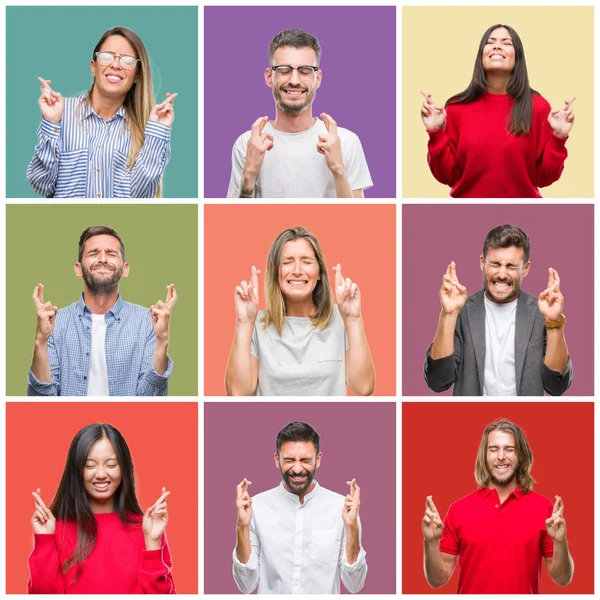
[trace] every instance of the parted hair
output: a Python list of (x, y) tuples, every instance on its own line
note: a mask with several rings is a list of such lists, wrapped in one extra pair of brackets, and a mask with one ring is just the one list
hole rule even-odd
[(78, 256), (78, 262), (81, 262), (83, 257), (83, 252), (86, 241), (92, 237), (99, 235), (108, 235), (114, 237), (119, 241), (122, 258), (125, 262), (125, 248), (122, 240), (118, 233), (112, 228), (108, 226), (90, 226), (83, 231), (79, 239)]
[(320, 443), (320, 437), (316, 430), (308, 424), (304, 422), (290, 422), (278, 432), (276, 440), (276, 450), (278, 455), (280, 455), (281, 446), (284, 442), (293, 441), (312, 442), (315, 448), (315, 455), (319, 455)]
[(265, 281), (265, 295), (267, 302), (267, 307), (265, 315), (262, 319), (265, 329), (272, 323), (281, 337), (284, 328), (286, 311), (284, 295), (279, 284), (279, 273), (282, 262), (285, 244), (289, 241), (304, 239), (309, 243), (315, 255), (319, 268), (319, 279), (312, 293), (312, 300), (317, 310), (315, 314), (310, 317), (314, 327), (323, 330), (329, 323), (333, 314), (333, 297), (324, 256), (318, 241), (313, 234), (303, 227), (292, 227), (281, 232), (272, 244), (268, 254)]
[(281, 47), (290, 46), (296, 48), (310, 47), (314, 50), (316, 57), (316, 66), (320, 64), (321, 47), (318, 39), (306, 31), (301, 29), (286, 29), (278, 33), (271, 41), (269, 45), (269, 64), (272, 65), (273, 56), (276, 50)]
[(479, 488), (487, 488), (491, 479), (487, 464), (487, 458), (488, 436), (492, 431), (499, 430), (513, 435), (515, 442), (515, 449), (519, 465), (516, 472), (516, 480), (519, 487), (525, 493), (529, 492), (533, 487), (535, 481), (530, 473), (533, 462), (533, 454), (523, 431), (518, 425), (507, 419), (503, 418), (489, 424), (484, 430), (477, 457), (474, 474)]
[[(124, 101), (123, 106), (126, 112), (125, 126), (131, 133), (131, 142), (127, 165), (129, 169), (133, 168), (138, 155), (144, 143), (144, 134), (149, 117), (155, 103), (149, 57), (145, 45), (139, 36), (129, 28), (118, 26), (106, 31), (95, 46), (92, 55), (92, 60), (96, 62), (96, 52), (100, 51), (103, 44), (108, 37), (117, 35), (123, 37), (131, 44), (140, 62), (136, 66), (136, 77), (133, 85), (128, 92)], [(93, 90), (95, 85), (95, 80), (82, 101), (86, 104), (90, 104)], [(161, 184), (157, 189), (156, 197), (161, 197)]]
[(83, 482), (83, 472), (88, 455), (92, 446), (100, 440), (106, 438), (113, 446), (121, 472), (121, 482), (114, 495), (113, 499), (115, 512), (124, 526), (139, 525), (143, 514), (136, 497), (135, 488), (134, 467), (130, 451), (122, 434), (112, 425), (105, 423), (94, 423), (84, 427), (76, 434), (70, 445), (63, 473), (55, 496), (49, 508), (57, 520), (74, 522), (77, 526), (77, 542), (73, 556), (67, 559), (61, 567), (64, 574), (73, 566), (77, 566), (75, 580), (80, 575), (83, 564), (94, 548), (98, 531), (97, 522), (90, 508)]
[(530, 243), (528, 235), (522, 229), (515, 225), (509, 224), (504, 224), (497, 227), (488, 232), (483, 245), (483, 257), (486, 257), (488, 248), (507, 248), (513, 246), (523, 249), (523, 263), (526, 264), (528, 262), (530, 254)]
[(508, 119), (507, 126), (509, 133), (519, 136), (530, 132), (533, 113), (533, 106), (532, 95), (540, 95), (530, 87), (523, 45), (518, 33), (510, 26), (502, 24), (495, 24), (487, 29), (480, 41), (471, 81), (466, 89), (448, 99), (445, 105), (468, 103), (475, 101), (487, 88), (486, 72), (483, 66), (483, 50), (493, 30), (503, 27), (509, 31), (515, 52), (515, 65), (507, 89), (508, 95), (515, 100), (513, 107)]

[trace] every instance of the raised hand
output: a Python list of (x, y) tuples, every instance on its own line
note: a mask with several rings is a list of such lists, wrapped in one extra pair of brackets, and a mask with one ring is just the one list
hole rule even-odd
[(65, 104), (64, 99), (61, 94), (52, 90), (50, 86), (51, 80), (46, 80), (40, 77), (37, 77), (41, 84), (41, 95), (38, 102), (42, 116), (46, 119), (57, 124), (61, 122)]
[(566, 523), (563, 515), (564, 509), (564, 505), (561, 497), (557, 495), (555, 497), (556, 500), (554, 506), (552, 515), (545, 522), (547, 533), (555, 542), (563, 542), (566, 538)]
[(357, 319), (361, 317), (361, 294), (358, 285), (349, 278), (343, 278), (341, 264), (337, 263), (333, 268), (335, 272), (335, 282), (336, 300), (341, 316), (345, 319)]
[(356, 525), (357, 521), (360, 504), (360, 489), (354, 478), (346, 483), (350, 486), (349, 494), (346, 494), (344, 506), (342, 512), (342, 518), (346, 526)]
[(325, 156), (326, 164), (328, 168), (331, 172), (340, 174), (344, 173), (344, 167), (341, 141), (337, 131), (337, 123), (331, 116), (326, 113), (321, 113), (320, 116), (324, 123), (328, 133), (318, 135), (317, 151)]
[(437, 105), (432, 98), (432, 95), (423, 91), (419, 92), (424, 96), (425, 100), (422, 105), (421, 112), (421, 117), (425, 126), (428, 131), (434, 131), (443, 127), (446, 120), (446, 109), (442, 106)]
[(264, 128), (269, 120), (267, 115), (256, 120), (251, 127), (251, 135), (247, 146), (246, 157), (243, 171), (245, 176), (256, 179), (260, 173), (266, 152), (271, 150), (274, 145), (274, 139), (272, 135), (267, 133), (263, 133)]
[(252, 508), (252, 499), (248, 492), (248, 486), (253, 483), (245, 478), (236, 486), (237, 499), (236, 497), (236, 505), (238, 512), (238, 525), (248, 525), (252, 518), (253, 513)]
[(167, 286), (168, 293), (165, 302), (159, 300), (156, 304), (151, 306), (149, 310), (151, 314), (153, 327), (157, 338), (160, 339), (168, 339), (168, 330), (171, 311), (177, 300), (177, 294), (173, 283)]
[(440, 298), (443, 312), (447, 314), (458, 314), (462, 309), (468, 297), (466, 287), (460, 284), (457, 277), (456, 265), (453, 260), (448, 266), (445, 274), (443, 277), (443, 283), (440, 292)]
[(444, 527), (444, 525), (441, 519), (438, 511), (432, 499), (432, 496), (427, 496), (426, 501), (425, 515), (422, 520), (422, 532), (426, 541), (438, 540), (441, 538)]
[(40, 495), (41, 490), (37, 488), (36, 492), (32, 492), (34, 499), (34, 503), (35, 509), (31, 521), (34, 534), (51, 534), (55, 533), (56, 527), (56, 519), (50, 510), (43, 501)]
[(547, 320), (558, 320), (563, 311), (564, 298), (560, 290), (560, 280), (557, 271), (549, 267), (549, 278), (547, 288), (538, 295), (538, 308), (543, 317)]
[(258, 276), (262, 273), (252, 264), (250, 282), (243, 280), (235, 289), (234, 300), (235, 304), (236, 316), (238, 322), (254, 322), (258, 312), (259, 299), (258, 282)]
[(574, 97), (569, 100), (565, 100), (562, 109), (551, 110), (548, 116), (548, 121), (554, 133), (557, 137), (566, 138), (569, 134), (573, 126), (575, 115), (570, 107), (577, 97)]
[(150, 113), (149, 118), (150, 121), (154, 121), (167, 126), (171, 126), (174, 120), (174, 114), (173, 101), (178, 95), (178, 93), (171, 94), (167, 92), (166, 94), (167, 98), (161, 103), (154, 106)]
[(58, 308), (50, 302), (44, 302), (44, 298), (43, 294), (44, 286), (40, 282), (34, 289), (32, 296), (36, 309), (37, 316), (36, 339), (46, 342), (52, 333), (55, 323), (55, 318)]
[(145, 511), (142, 522), (142, 529), (145, 539), (154, 545), (160, 547), (160, 541), (163, 534), (168, 523), (167, 497), (172, 493), (162, 486), (162, 492), (158, 500)]

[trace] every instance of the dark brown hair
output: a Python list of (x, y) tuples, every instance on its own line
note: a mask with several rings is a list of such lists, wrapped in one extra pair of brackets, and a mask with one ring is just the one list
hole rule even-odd
[(488, 248), (507, 248), (513, 246), (523, 249), (523, 265), (529, 261), (530, 251), (530, 244), (528, 235), (523, 230), (516, 226), (511, 224), (504, 224), (492, 229), (486, 236), (483, 247), (483, 257), (486, 257)]
[(108, 235), (114, 237), (119, 241), (122, 261), (125, 261), (125, 248), (122, 240), (116, 230), (108, 226), (90, 226), (81, 235), (79, 240), (78, 255), (78, 262), (81, 262), (83, 257), (83, 251), (86, 241), (92, 237), (100, 235)]
[(288, 46), (296, 48), (310, 47), (314, 50), (316, 57), (315, 62), (317, 67), (320, 61), (321, 49), (318, 39), (306, 31), (301, 29), (287, 29), (278, 33), (271, 41), (269, 45), (269, 63), (272, 67), (272, 61), (274, 53), (278, 48)]

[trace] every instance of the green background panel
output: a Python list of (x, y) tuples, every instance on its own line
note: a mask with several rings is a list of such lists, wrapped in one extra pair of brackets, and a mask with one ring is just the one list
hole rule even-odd
[(123, 240), (130, 269), (129, 277), (121, 280), (120, 292), (124, 300), (148, 307), (166, 297), (166, 285), (174, 283), (179, 296), (171, 317), (169, 355), (174, 359), (174, 367), (169, 386), (169, 396), (197, 396), (197, 372), (198, 254), (197, 205), (57, 205), (6, 205), (7, 248), (6, 287), (7, 291), (6, 366), (7, 381), (6, 393), (9, 397), (26, 395), (27, 374), (31, 364), (36, 324), (35, 308), (31, 296), (37, 283), (44, 283), (44, 299), (61, 308), (77, 301), (83, 289), (83, 282), (74, 273), (79, 238), (84, 229), (92, 225), (108, 225), (117, 230)]
[(40, 95), (38, 76), (52, 80), (52, 87), (64, 96), (73, 96), (86, 92), (93, 80), (90, 69), (92, 51), (103, 33), (116, 26), (125, 26), (135, 31), (144, 42), (150, 57), (154, 90), (157, 101), (163, 101), (167, 92), (180, 94), (175, 101), (175, 118), (171, 139), (172, 155), (163, 177), (163, 198), (197, 198), (198, 162), (198, 7), (167, 6), (163, 7), (119, 7), (26, 6), (6, 8), (6, 143), (6, 192), (8, 198), (37, 197), (26, 178), (26, 171), (37, 143), (37, 130), (41, 116), (37, 101)]

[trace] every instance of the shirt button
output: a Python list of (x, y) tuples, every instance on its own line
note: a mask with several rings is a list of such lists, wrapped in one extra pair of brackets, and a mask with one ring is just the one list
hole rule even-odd
[(54, 129), (53, 132), (55, 133), (59, 133), (59, 130), (58, 129)]
[(498, 509), (499, 507), (498, 503), (497, 505), (496, 503), (495, 508)]
[(101, 194), (99, 193), (97, 193), (97, 197), (100, 198), (101, 196)]
[(86, 380), (87, 380), (87, 376), (84, 376), (83, 379)]
[(103, 147), (100, 145), (97, 147), (101, 149)]
[(95, 170), (99, 173), (100, 172), (100, 168), (98, 168)]
[(86, 356), (89, 356), (91, 354), (88, 352), (86, 352)]

